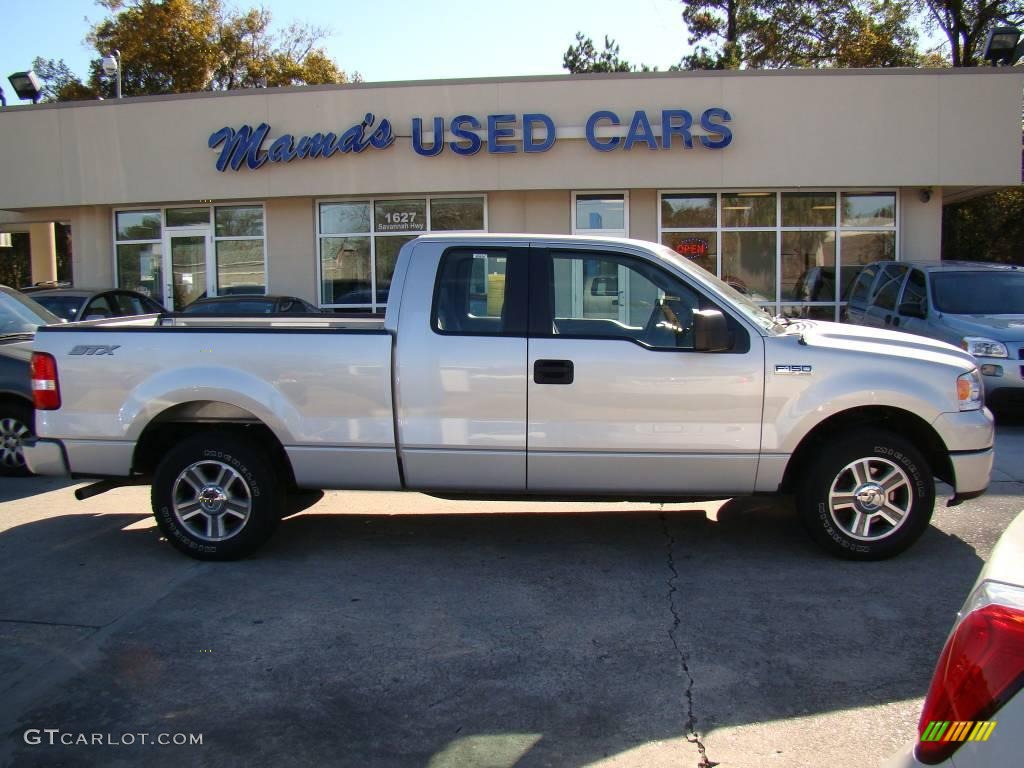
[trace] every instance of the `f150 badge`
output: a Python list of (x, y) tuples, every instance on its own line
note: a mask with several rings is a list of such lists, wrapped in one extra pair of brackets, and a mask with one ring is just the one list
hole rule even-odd
[(813, 368), (811, 365), (789, 364), (777, 364), (775, 367), (775, 374), (780, 375), (811, 375)]
[(107, 355), (113, 356), (114, 352), (121, 345), (77, 345), (70, 350), (68, 354), (73, 356), (84, 355), (94, 356)]

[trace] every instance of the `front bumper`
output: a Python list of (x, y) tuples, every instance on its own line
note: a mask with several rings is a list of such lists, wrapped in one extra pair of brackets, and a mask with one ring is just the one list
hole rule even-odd
[(26, 463), (30, 471), (37, 475), (52, 476), (65, 476), (70, 475), (67, 459), (63, 444), (59, 441), (40, 438), (30, 438), (23, 443), (23, 451)]
[(956, 501), (981, 494), (989, 485), (994, 458), (994, 420), (990, 411), (986, 407), (982, 409), (941, 414), (932, 425), (946, 446), (953, 471), (953, 477), (949, 479), (954, 488)]
[[(981, 370), (986, 402), (997, 409), (1024, 406), (1024, 357), (1016, 345), (1007, 344), (1011, 358), (976, 357), (977, 362)], [(998, 372), (986, 374), (986, 370)], [(1015, 354), (1019, 359), (1014, 359)]]

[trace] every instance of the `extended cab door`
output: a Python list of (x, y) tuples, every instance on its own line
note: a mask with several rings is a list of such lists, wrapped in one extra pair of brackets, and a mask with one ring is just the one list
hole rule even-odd
[[(761, 434), (764, 350), (762, 337), (687, 282), (652, 261), (611, 251), (574, 249), (532, 252), (529, 364), (528, 488), (532, 491), (643, 494), (749, 492), (754, 488)], [(695, 352), (692, 311), (718, 308), (725, 313), (731, 329), (731, 349), (720, 352)], [(609, 293), (614, 291), (626, 305), (609, 307), (603, 316), (581, 291), (594, 290)], [(615, 286), (577, 280), (579, 274), (614, 276), (623, 283)]]
[(523, 491), (526, 487), (526, 324), (528, 249), (501, 246), (467, 247), (430, 243), (416, 245), (404, 283), (395, 353), (395, 378), (398, 442), (406, 487), (421, 490), (496, 490)]

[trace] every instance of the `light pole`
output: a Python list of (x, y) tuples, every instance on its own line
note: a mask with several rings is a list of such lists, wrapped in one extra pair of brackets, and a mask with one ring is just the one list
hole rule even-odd
[(116, 75), (116, 84), (115, 95), (118, 99), (122, 98), (121, 75), (121, 63), (120, 65), (121, 56), (119, 50), (115, 49), (108, 55), (103, 58), (101, 64), (103, 71), (108, 77)]
[(1007, 66), (1012, 66), (1024, 53), (1024, 47), (1021, 43), (1021, 31), (1015, 26), (998, 26), (989, 31), (985, 44), (983, 58), (994, 66), (1001, 64)]

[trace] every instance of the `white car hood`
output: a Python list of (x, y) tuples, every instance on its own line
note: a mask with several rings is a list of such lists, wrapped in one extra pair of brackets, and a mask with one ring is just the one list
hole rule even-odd
[(855, 325), (811, 320), (799, 320), (785, 327), (784, 336), (800, 336), (802, 343), (812, 347), (839, 349), (904, 359), (909, 358), (957, 367), (966, 372), (976, 367), (977, 363), (970, 354), (948, 343), (913, 334)]

